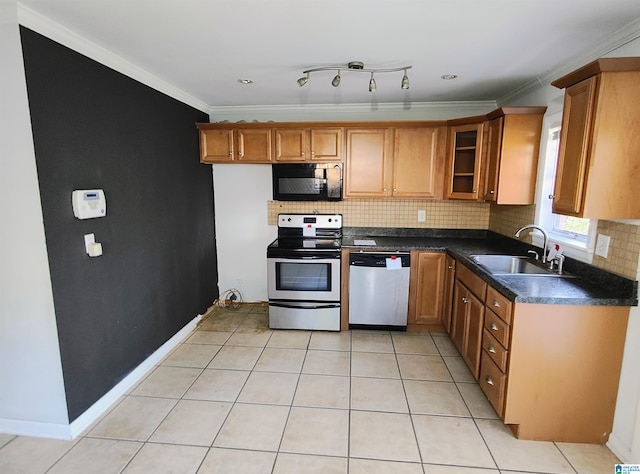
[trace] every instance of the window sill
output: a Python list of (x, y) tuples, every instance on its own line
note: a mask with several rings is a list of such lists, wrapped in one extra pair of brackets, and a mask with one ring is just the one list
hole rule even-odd
[[(589, 264), (593, 263), (594, 248), (588, 248), (586, 244), (582, 245), (573, 240), (549, 231), (548, 236), (549, 241), (548, 246), (550, 250), (554, 244), (559, 244), (564, 255), (583, 262)], [(532, 236), (532, 244), (541, 248), (543, 247), (543, 236), (534, 234)]]

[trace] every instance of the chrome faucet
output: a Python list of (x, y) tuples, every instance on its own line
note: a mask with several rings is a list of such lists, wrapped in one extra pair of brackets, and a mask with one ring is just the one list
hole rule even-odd
[(519, 238), (522, 231), (528, 229), (535, 229), (540, 231), (543, 235), (543, 241), (542, 264), (546, 263), (547, 254), (548, 248), (548, 234), (540, 227), (532, 224), (530, 225), (526, 225), (517, 230), (514, 235), (517, 238)]

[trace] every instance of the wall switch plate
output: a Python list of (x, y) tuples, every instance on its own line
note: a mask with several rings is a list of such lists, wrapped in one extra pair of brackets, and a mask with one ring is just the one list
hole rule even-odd
[(608, 252), (610, 241), (610, 236), (602, 234), (597, 234), (596, 246), (595, 251), (596, 255), (606, 258), (608, 254)]
[(417, 218), (418, 222), (426, 222), (426, 210), (418, 210), (418, 216)]

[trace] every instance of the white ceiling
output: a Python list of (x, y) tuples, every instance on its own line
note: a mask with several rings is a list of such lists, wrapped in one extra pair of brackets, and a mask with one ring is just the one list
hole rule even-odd
[[(571, 69), (584, 52), (604, 50), (623, 31), (624, 41), (640, 36), (640, 0), (21, 0), (19, 4), (135, 65), (211, 107), (222, 106), (248, 106), (427, 102), (496, 100), (556, 71)], [(313, 73), (308, 84), (300, 88), (295, 81), (310, 67), (346, 64), (353, 60), (363, 61), (368, 68), (388, 68), (412, 65), (408, 73), (411, 85), (407, 92), (400, 88), (402, 72), (376, 75), (377, 91), (368, 93), (369, 74), (343, 72), (341, 85), (336, 89), (330, 85), (334, 72)], [(439, 77), (444, 74), (458, 74), (457, 80), (445, 81)], [(240, 77), (254, 80), (250, 86), (237, 83)]]

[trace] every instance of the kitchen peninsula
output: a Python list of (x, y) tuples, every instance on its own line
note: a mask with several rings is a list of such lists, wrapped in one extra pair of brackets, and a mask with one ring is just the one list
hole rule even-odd
[[(411, 251), (413, 264), (410, 300), (415, 300), (424, 289), (418, 287), (419, 254), (438, 254), (451, 259), (441, 275), (428, 281), (441, 281), (442, 303), (432, 307), (442, 308), (439, 330), (448, 332), (469, 368), (498, 414), (518, 438), (555, 441), (605, 443), (611, 431), (630, 305), (637, 305), (637, 282), (604, 271), (569, 259), (565, 266), (568, 276), (493, 275), (472, 259), (471, 255), (486, 254), (524, 255), (536, 247), (487, 231), (468, 231), (433, 229), (404, 229), (346, 228), (343, 238), (343, 282), (348, 280), (348, 254), (362, 250)], [(343, 284), (342, 329), (348, 329), (348, 288)], [(354, 243), (362, 239), (375, 241), (375, 247), (362, 247)], [(452, 270), (453, 285), (446, 283), (446, 272)], [(410, 325), (408, 329), (419, 329), (419, 325)]]

